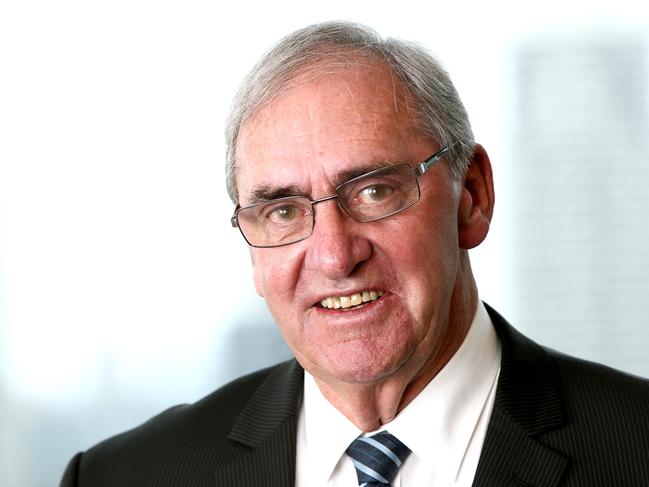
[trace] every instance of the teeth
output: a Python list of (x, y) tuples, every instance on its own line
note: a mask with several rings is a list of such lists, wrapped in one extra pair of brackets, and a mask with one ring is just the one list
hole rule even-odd
[(364, 291), (350, 296), (329, 297), (321, 301), (320, 303), (322, 307), (330, 309), (345, 309), (365, 303), (376, 300), (385, 293), (382, 291)]

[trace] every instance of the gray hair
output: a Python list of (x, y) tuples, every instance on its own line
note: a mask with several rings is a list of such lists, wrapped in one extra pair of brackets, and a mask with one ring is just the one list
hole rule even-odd
[(296, 31), (284, 38), (261, 58), (245, 79), (234, 99), (226, 127), (226, 180), (228, 193), (234, 204), (238, 203), (238, 193), (236, 187), (236, 143), (241, 126), (261, 109), (283, 92), (298, 75), (315, 70), (325, 62), (329, 68), (332, 63), (350, 63), (350, 59), (369, 58), (384, 62), (402, 81), (412, 99), (413, 120), (424, 136), (431, 137), (441, 145), (450, 147), (446, 159), (454, 176), (461, 177), (468, 166), (475, 144), (467, 113), (448, 74), (431, 54), (418, 44), (379, 36), (377, 32), (365, 26), (349, 22), (336, 21), (312, 25)]

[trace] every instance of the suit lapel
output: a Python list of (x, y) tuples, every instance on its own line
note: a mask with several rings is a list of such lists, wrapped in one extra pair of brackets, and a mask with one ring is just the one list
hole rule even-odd
[(557, 485), (569, 461), (566, 457), (544, 445), (538, 438), (542, 433), (560, 427), (564, 422), (557, 373), (550, 359), (544, 349), (517, 332), (499, 315), (492, 309), (487, 307), (502, 345), (502, 361), (494, 405), (473, 486), (507, 485), (550, 487)]
[(257, 390), (240, 414), (228, 437), (232, 441), (249, 448), (248, 453), (238, 456), (215, 472), (216, 486), (249, 487), (261, 486), (268, 487), (288, 487), (295, 484), (296, 433), (297, 413), (302, 390), (303, 369), (294, 360), (281, 365), (270, 374)]
[[(477, 487), (498, 486), (527, 486), (548, 487), (557, 486), (569, 462), (568, 458), (544, 445), (538, 438), (542, 433), (561, 426), (564, 422), (557, 376), (553, 365), (544, 349), (514, 330), (499, 314), (487, 307), (502, 345), (502, 363), (494, 405), (473, 485)], [(232, 441), (247, 448), (247, 454), (232, 457), (232, 461), (216, 470), (215, 477), (217, 487), (289, 487), (294, 485), (295, 469), (297, 413), (303, 385), (303, 371), (295, 360), (278, 366), (260, 386), (240, 414), (228, 437)]]

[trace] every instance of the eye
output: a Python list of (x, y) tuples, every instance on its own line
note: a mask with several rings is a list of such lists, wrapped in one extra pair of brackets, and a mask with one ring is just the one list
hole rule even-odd
[(288, 205), (283, 205), (270, 208), (267, 213), (267, 217), (271, 222), (276, 223), (286, 223), (291, 221), (295, 219), (298, 215), (298, 210), (296, 206), (292, 205)]
[(394, 192), (394, 188), (386, 184), (373, 184), (363, 188), (359, 194), (359, 198), (362, 202), (367, 203), (374, 203), (381, 202), (385, 200), (391, 196)]
[(259, 221), (262, 221), (264, 225), (270, 225), (280, 227), (284, 227), (292, 225), (300, 224), (304, 221), (306, 216), (310, 214), (311, 210), (310, 205), (310, 201), (306, 198), (285, 198), (269, 202), (261, 207), (259, 215)]

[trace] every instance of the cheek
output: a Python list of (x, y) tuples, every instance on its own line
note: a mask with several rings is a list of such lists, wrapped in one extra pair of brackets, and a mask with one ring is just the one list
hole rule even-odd
[(266, 300), (271, 311), (281, 301), (293, 298), (300, 273), (300, 261), (299, 252), (293, 250), (287, 246), (288, 251), (280, 248), (270, 249), (256, 249), (253, 253), (253, 265), (255, 285), (258, 291)]
[(428, 235), (428, 243), (424, 250), (424, 254), (420, 253), (421, 261), (419, 265), (423, 271), (429, 290), (441, 299), (446, 294), (450, 294), (455, 282), (459, 255), (459, 251), (457, 239), (457, 230), (454, 225), (450, 225), (445, 228), (439, 228), (432, 236)]
[(440, 271), (446, 267), (449, 260), (453, 261), (458, 249), (458, 236), (455, 215), (434, 215), (421, 213), (410, 219), (407, 225), (396, 226), (388, 230), (387, 234), (395, 235), (391, 247), (392, 256), (404, 265), (411, 273), (418, 274)]
[(453, 217), (435, 218), (426, 215), (413, 220), (407, 231), (394, 229), (390, 232), (395, 235), (407, 235), (407, 238), (400, 238), (394, 241), (390, 251), (395, 272), (403, 290), (403, 297), (408, 302), (414, 319), (425, 323), (429, 321), (436, 308), (444, 307), (454, 286), (458, 259), (457, 229)]

